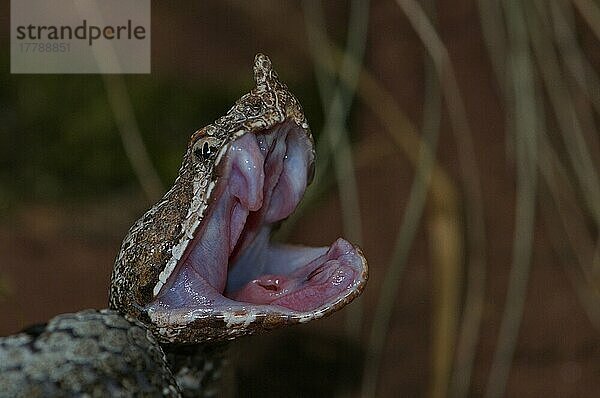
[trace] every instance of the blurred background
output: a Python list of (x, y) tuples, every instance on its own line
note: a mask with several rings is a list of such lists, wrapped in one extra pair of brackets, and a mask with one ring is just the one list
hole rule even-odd
[(10, 75), (9, 70), (9, 1), (0, 4), (0, 335), (6, 335), (63, 312), (105, 307), (112, 263), (128, 227), (173, 183), (190, 134), (223, 114), (239, 96), (253, 87), (251, 65), (256, 51), (269, 54), (281, 78), (302, 103), (318, 144), (317, 176), (302, 205), (277, 233), (277, 239), (312, 245), (330, 243), (340, 235), (362, 246), (370, 265), (370, 280), (361, 299), (327, 319), (234, 343), (226, 393), (232, 396), (450, 397), (592, 397), (600, 391), (600, 196), (598, 127), (600, 112), (600, 5), (592, 0), (473, 0), (271, 1), (152, 2), (152, 73), (148, 75)]

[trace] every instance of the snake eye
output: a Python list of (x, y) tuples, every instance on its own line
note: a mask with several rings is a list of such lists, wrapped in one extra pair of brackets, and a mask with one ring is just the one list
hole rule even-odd
[(214, 157), (217, 153), (219, 149), (218, 144), (218, 139), (212, 136), (208, 136), (199, 139), (194, 145), (192, 151), (197, 160), (206, 161)]

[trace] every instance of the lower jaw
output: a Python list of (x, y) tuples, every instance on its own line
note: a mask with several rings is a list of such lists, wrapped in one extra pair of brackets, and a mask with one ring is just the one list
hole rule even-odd
[(340, 243), (352, 248), (350, 255), (352, 262), (352, 268), (356, 268), (356, 276), (352, 284), (348, 286), (336, 296), (324, 301), (317, 306), (291, 308), (276, 303), (266, 304), (257, 304), (234, 300), (220, 294), (209, 287), (203, 290), (194, 306), (173, 306), (157, 300), (144, 308), (148, 318), (145, 322), (160, 342), (167, 344), (186, 344), (222, 342), (243, 336), (255, 334), (282, 327), (304, 323), (327, 316), (339, 310), (360, 295), (366, 284), (368, 276), (367, 263), (360, 249), (340, 239), (332, 247)]

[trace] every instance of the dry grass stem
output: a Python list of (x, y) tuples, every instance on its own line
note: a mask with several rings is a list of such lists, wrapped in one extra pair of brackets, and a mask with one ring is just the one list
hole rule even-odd
[[(347, 43), (339, 73), (345, 76), (345, 84), (335, 84), (335, 75), (321, 65), (316, 59), (332, 60), (330, 48), (325, 44), (329, 42), (326, 31), (321, 3), (308, 1), (303, 3), (305, 11), (307, 32), (318, 84), (319, 91), (326, 118), (323, 134), (329, 149), (318, 154), (326, 167), (328, 158), (332, 158), (342, 212), (344, 235), (353, 242), (362, 243), (362, 227), (357, 185), (349, 134), (345, 127), (357, 86), (366, 44), (369, 9), (369, 1), (355, 0), (351, 2)], [(347, 331), (351, 335), (359, 339), (362, 314), (362, 307), (359, 300), (347, 313)], [(324, 173), (318, 172), (316, 180), (317, 185)]]
[(538, 99), (534, 79), (533, 61), (530, 51), (525, 11), (519, 1), (506, 1), (504, 5), (509, 47), (507, 62), (507, 72), (512, 94), (510, 106), (514, 117), (512, 127), (514, 131), (517, 174), (517, 184), (515, 218), (515, 229), (513, 243), (513, 258), (510, 272), (505, 304), (495, 352), (490, 372), (485, 396), (489, 398), (500, 397), (504, 395), (521, 322), (530, 270), (535, 216), (537, 184), (537, 139), (540, 129), (539, 123), (541, 119), (538, 115)]

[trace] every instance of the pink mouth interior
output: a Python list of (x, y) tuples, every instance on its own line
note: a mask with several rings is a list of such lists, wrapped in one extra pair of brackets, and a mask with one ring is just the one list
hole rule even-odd
[(297, 206), (306, 188), (313, 163), (312, 144), (303, 130), (290, 121), (259, 134), (248, 133), (231, 143), (217, 171), (220, 176), (211, 202), (203, 220), (183, 256), (156, 298), (147, 308), (207, 310), (232, 308), (244, 303), (275, 306), (297, 312), (313, 311), (335, 301), (356, 287), (361, 280), (362, 262), (354, 246), (340, 238), (329, 247), (314, 248), (273, 243), (269, 241), (272, 226), (289, 216)]

